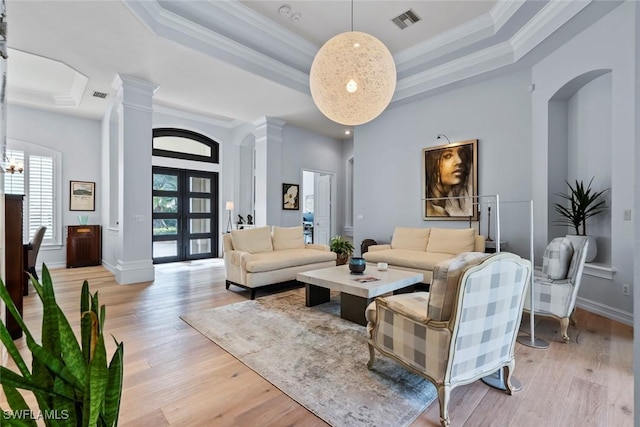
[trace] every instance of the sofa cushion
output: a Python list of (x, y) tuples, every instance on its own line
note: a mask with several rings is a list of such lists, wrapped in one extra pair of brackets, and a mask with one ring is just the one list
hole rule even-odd
[(543, 255), (542, 276), (548, 279), (557, 280), (567, 279), (567, 275), (574, 251), (573, 245), (570, 240), (565, 237), (559, 237), (553, 239), (546, 248)]
[(254, 273), (264, 272), (316, 263), (331, 261), (335, 261), (336, 255), (334, 252), (309, 249), (285, 249), (276, 251), (264, 252), (253, 254), (250, 261), (246, 263), (245, 268), (247, 272)]
[(304, 249), (305, 247), (303, 232), (303, 226), (293, 227), (282, 227), (274, 226), (272, 232), (273, 250), (296, 249)]
[(427, 247), (427, 243), (429, 239), (430, 228), (410, 228), (396, 227), (392, 238), (391, 245), (391, 249), (407, 249), (417, 251), (425, 251)]
[(423, 252), (407, 249), (386, 249), (366, 253), (362, 255), (367, 261), (372, 263), (385, 262), (392, 266), (397, 266), (421, 270), (433, 270), (436, 264), (444, 260), (452, 257), (450, 254)]
[(438, 321), (447, 321), (450, 319), (459, 280), (461, 274), (467, 267), (478, 264), (489, 255), (477, 252), (466, 252), (438, 263), (433, 270), (433, 275), (429, 290), (428, 318)]
[(428, 252), (449, 253), (447, 254), (456, 255), (460, 253), (474, 251), (475, 245), (475, 229), (471, 228), (463, 229), (432, 228), (426, 250)]
[(239, 230), (232, 230), (231, 233), (234, 249), (240, 251), (252, 253), (269, 252), (273, 251), (270, 227), (258, 227), (258, 228)]

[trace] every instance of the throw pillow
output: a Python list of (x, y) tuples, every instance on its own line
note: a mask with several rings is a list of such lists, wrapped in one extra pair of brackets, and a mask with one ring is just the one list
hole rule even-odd
[(392, 238), (391, 245), (391, 249), (404, 249), (420, 251), (425, 251), (429, 237), (430, 232), (430, 228), (412, 228), (396, 227)]
[(427, 252), (445, 253), (455, 255), (465, 252), (472, 252), (475, 248), (475, 238), (476, 230), (472, 228), (458, 229), (436, 228), (432, 228), (427, 247)]
[(478, 264), (490, 255), (478, 252), (461, 253), (455, 257), (440, 262), (434, 267), (433, 274), (429, 290), (429, 300), (427, 318), (438, 321), (446, 321), (450, 320), (452, 310), (457, 291), (458, 283), (461, 274), (467, 267)]
[(271, 238), (270, 227), (259, 227), (259, 228), (239, 230), (232, 230), (231, 235), (233, 246), (235, 250), (253, 253), (266, 252), (273, 251), (272, 240)]
[(564, 237), (559, 237), (552, 240), (545, 249), (543, 256), (542, 276), (552, 280), (559, 280), (566, 279), (569, 268), (574, 251), (573, 245), (570, 240)]
[(298, 249), (304, 249), (305, 247), (303, 231), (303, 226), (293, 227), (282, 227), (274, 226), (272, 231), (273, 239), (273, 250)]

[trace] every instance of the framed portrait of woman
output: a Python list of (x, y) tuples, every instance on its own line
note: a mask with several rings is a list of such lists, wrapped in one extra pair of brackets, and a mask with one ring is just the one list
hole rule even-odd
[(424, 148), (422, 152), (423, 220), (478, 220), (478, 209), (477, 198), (478, 192), (477, 139)]

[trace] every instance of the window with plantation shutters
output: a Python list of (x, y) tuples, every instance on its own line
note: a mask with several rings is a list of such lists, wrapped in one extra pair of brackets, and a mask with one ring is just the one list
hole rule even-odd
[(26, 142), (8, 140), (7, 158), (24, 163), (24, 172), (5, 175), (5, 193), (10, 194), (25, 194), (24, 213), (24, 241), (28, 242), (40, 225), (47, 227), (43, 241), (44, 245), (61, 243), (61, 235), (59, 226), (61, 213), (61, 206), (59, 206), (60, 174), (58, 167), (61, 156), (57, 151)]

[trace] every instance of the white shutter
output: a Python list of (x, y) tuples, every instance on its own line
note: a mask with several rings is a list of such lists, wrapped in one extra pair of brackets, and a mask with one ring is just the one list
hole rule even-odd
[(38, 227), (43, 226), (47, 227), (44, 239), (52, 239), (54, 227), (54, 214), (55, 210), (54, 201), (54, 158), (50, 156), (29, 155), (28, 212), (28, 230), (29, 236), (33, 236)]

